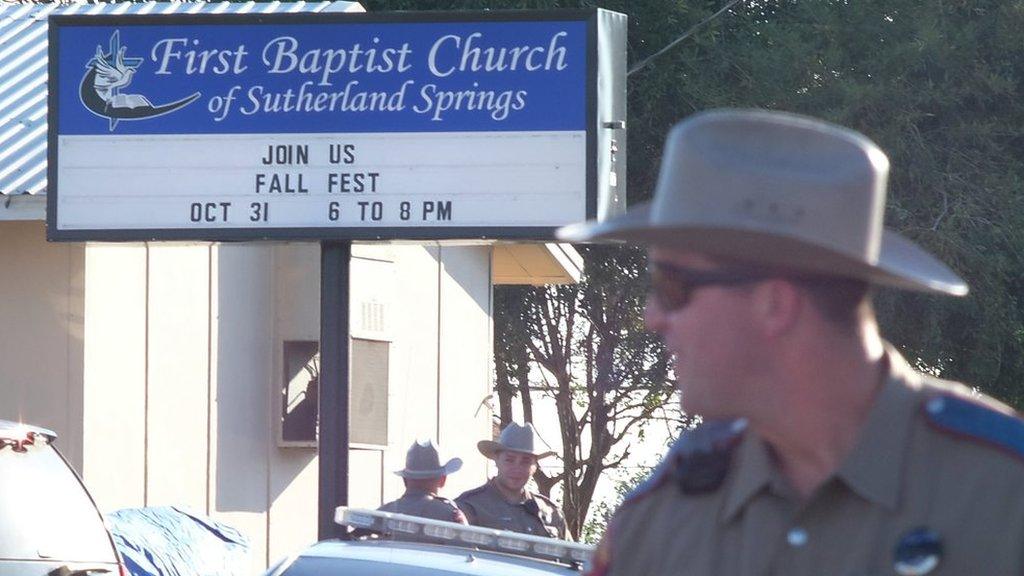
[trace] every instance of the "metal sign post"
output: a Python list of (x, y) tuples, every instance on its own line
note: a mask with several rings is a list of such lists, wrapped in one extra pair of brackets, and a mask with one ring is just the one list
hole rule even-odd
[(323, 241), (321, 245), (321, 372), (319, 394), (319, 483), (318, 536), (320, 540), (344, 536), (344, 528), (334, 522), (334, 510), (339, 506), (348, 506), (349, 386), (349, 299), (351, 241)]

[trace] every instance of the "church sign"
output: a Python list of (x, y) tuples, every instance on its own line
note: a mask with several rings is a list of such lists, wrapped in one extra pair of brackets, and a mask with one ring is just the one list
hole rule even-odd
[(51, 240), (456, 239), (493, 238), (549, 239), (557, 226), (621, 210), (624, 197), (624, 98), (625, 16), (601, 9), (543, 12), (345, 14), (53, 16), (50, 20), (48, 235)]

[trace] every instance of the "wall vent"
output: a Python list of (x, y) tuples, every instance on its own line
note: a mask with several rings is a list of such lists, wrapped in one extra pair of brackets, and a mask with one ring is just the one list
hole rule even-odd
[(361, 302), (361, 315), (360, 332), (367, 334), (372, 334), (381, 337), (387, 336), (386, 307), (383, 303), (375, 301)]

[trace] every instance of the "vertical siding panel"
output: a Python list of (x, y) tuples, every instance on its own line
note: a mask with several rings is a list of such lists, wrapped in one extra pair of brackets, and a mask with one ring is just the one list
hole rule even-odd
[(270, 402), (272, 436), (268, 447), (269, 459), (269, 512), (267, 516), (267, 560), (272, 562), (316, 540), (317, 536), (318, 461), (316, 447), (277, 447), (276, 440), (279, 432), (280, 400), (279, 390), (283, 384), (283, 344), (285, 340), (319, 341), (320, 249), (316, 243), (296, 243), (274, 247), (274, 281), (273, 289), (274, 317), (272, 359), (269, 384), (266, 389), (266, 395)]
[(273, 362), (271, 246), (266, 245), (217, 245), (216, 333), (215, 420), (215, 455), (212, 468), (214, 479), (212, 516), (241, 530), (251, 538), (254, 571), (264, 566), (267, 558), (267, 533), (266, 516), (269, 506), (268, 488), (269, 480), (268, 448), (272, 439), (269, 389)]
[(491, 430), (490, 411), (485, 401), (491, 390), (491, 359), (494, 351), (491, 333), (491, 300), (490, 247), (443, 247), (441, 255), (443, 270), (439, 299), (441, 307), (439, 337), (439, 401), (442, 417), (438, 442), (452, 453), (461, 456), (466, 463), (463, 470), (449, 478), (447, 493), (455, 494), (484, 482), (488, 472), (488, 461), (476, 450), (477, 441), (490, 437)]
[(144, 244), (89, 244), (85, 249), (85, 269), (83, 379), (83, 475), (101, 510), (110, 511), (125, 507), (141, 506), (145, 503), (146, 367), (146, 285), (147, 250)]
[[(406, 450), (411, 442), (418, 438), (435, 438), (438, 427), (438, 380), (438, 334), (439, 246), (394, 246), (395, 276), (392, 303), (389, 311), (393, 342), (390, 355), (389, 410), (389, 449), (383, 454), (382, 500), (387, 501), (398, 497), (405, 490), (401, 479), (390, 472), (403, 468)], [(449, 447), (441, 445), (443, 451)]]
[(147, 498), (149, 505), (174, 505), (202, 512), (206, 507), (206, 493), (208, 398), (208, 266), (207, 247), (200, 245), (154, 245), (150, 245), (148, 353), (148, 459)]

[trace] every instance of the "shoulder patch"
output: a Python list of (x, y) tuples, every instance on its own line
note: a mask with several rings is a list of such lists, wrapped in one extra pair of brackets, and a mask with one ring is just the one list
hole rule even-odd
[(1024, 461), (1024, 422), (1010, 410), (993, 402), (992, 406), (955, 395), (944, 394), (931, 397), (924, 402), (923, 407), (925, 418), (932, 427), (944, 432), (987, 444), (1004, 451)]

